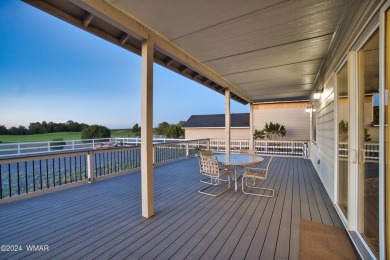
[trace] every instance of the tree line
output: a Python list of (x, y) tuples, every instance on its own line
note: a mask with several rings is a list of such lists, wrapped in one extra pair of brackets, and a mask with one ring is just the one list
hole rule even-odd
[[(6, 128), (4, 125), (0, 125), (0, 135), (21, 135), (40, 134), (62, 132), (82, 132), (82, 139), (89, 138), (103, 138), (110, 137), (110, 131), (106, 126), (90, 125), (76, 122), (69, 120), (65, 123), (57, 123), (51, 122), (47, 123), (46, 121), (40, 122), (34, 122), (30, 123), (28, 128), (23, 126)], [(181, 128), (186, 121), (181, 121), (176, 124), (170, 124), (166, 122), (162, 122), (158, 124), (158, 126), (154, 128), (154, 134), (158, 135), (162, 135), (168, 138), (184, 138), (184, 129)], [(134, 136), (141, 136), (141, 127), (136, 123), (131, 130)]]
[[(158, 126), (153, 129), (154, 134), (158, 135), (162, 135), (168, 138), (184, 138), (184, 129), (182, 129), (183, 124), (184, 126), (185, 121), (180, 121), (179, 123), (175, 124), (170, 124), (164, 121), (164, 122), (159, 123)], [(135, 136), (140, 136), (141, 134), (141, 127), (137, 124), (135, 124), (132, 129), (131, 128), (132, 132)]]
[(31, 122), (27, 128), (23, 126), (16, 127), (12, 127), (8, 128), (3, 125), (0, 125), (0, 135), (19, 135), (42, 134), (48, 133), (65, 132), (81, 132), (90, 126), (88, 124), (75, 122), (69, 119), (66, 123), (58, 123), (42, 121), (43, 122)]

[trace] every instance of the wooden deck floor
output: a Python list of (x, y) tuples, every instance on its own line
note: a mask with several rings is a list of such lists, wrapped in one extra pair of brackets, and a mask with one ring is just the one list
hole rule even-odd
[[(271, 174), (263, 185), (275, 188), (275, 197), (268, 199), (243, 194), (240, 190), (234, 193), (234, 186), (226, 193), (216, 198), (200, 194), (196, 191), (201, 187), (198, 161), (194, 158), (156, 167), (155, 172), (155, 216), (149, 219), (141, 218), (140, 193), (140, 172), (116, 177), (81, 186), (36, 197), (0, 205), (0, 245), (15, 245), (22, 246), (22, 251), (14, 252), (0, 251), (0, 259), (152, 259), (298, 259), (299, 249), (299, 231), (301, 218), (331, 225), (341, 226), (340, 220), (316, 173), (309, 160), (293, 158), (275, 158), (271, 168)], [(27, 245), (48, 245), (49, 251), (32, 252), (27, 250)]]

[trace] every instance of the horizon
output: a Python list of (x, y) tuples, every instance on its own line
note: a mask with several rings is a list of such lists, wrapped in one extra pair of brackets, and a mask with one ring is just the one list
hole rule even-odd
[[(135, 124), (141, 122), (141, 57), (39, 10), (23, 2), (7, 0), (0, 3), (0, 34), (5, 35), (0, 53), (0, 124), (9, 127), (27, 126), (32, 122), (65, 122), (69, 120), (90, 124), (104, 125), (111, 129), (130, 128)], [(225, 96), (154, 63), (154, 79), (153, 126), (157, 125), (161, 122), (176, 123), (182, 120), (187, 121), (190, 116), (196, 114), (225, 114)], [(249, 107), (231, 100), (231, 113), (240, 113), (249, 112)]]

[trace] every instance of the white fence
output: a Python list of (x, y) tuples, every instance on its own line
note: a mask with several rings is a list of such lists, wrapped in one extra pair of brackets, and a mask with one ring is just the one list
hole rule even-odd
[[(99, 145), (106, 143), (110, 143), (114, 146), (135, 146), (140, 145), (141, 140), (138, 136), (134, 138), (111, 138), (93, 139), (71, 140), (52, 141), (42, 142), (35, 142), (13, 143), (6, 143), (0, 144), (0, 157), (39, 154), (45, 153), (60, 152), (78, 151), (94, 149)], [(177, 139), (157, 138), (153, 140), (155, 144), (162, 143), (181, 141), (187, 141), (183, 139)]]
[[(379, 143), (365, 143), (364, 145), (364, 149), (365, 159), (368, 160), (375, 160), (375, 161), (379, 160)], [(348, 157), (348, 143), (344, 142), (340, 142), (339, 145), (339, 157), (346, 158)]]
[[(307, 153), (308, 149), (307, 142), (303, 141), (291, 141), (269, 140), (255, 140), (255, 148), (258, 154), (273, 154), (277, 155), (300, 156), (307, 157)], [(230, 146), (231, 153), (238, 152), (242, 149), (249, 149), (249, 140), (232, 140)], [(217, 152), (225, 152), (225, 140), (210, 140), (210, 149)]]
[[(108, 148), (117, 147), (122, 147), (139, 146), (141, 143), (141, 137), (133, 137), (131, 138), (114, 138), (94, 139), (70, 140), (39, 142), (11, 143), (0, 144), (0, 157), (4, 157), (47, 153), (60, 152), (80, 151), (94, 149), (105, 144), (109, 144)], [(255, 147), (259, 154), (270, 154), (281, 155), (300, 156), (307, 157), (307, 143), (302, 141), (281, 141), (277, 140), (273, 141), (256, 140)], [(232, 140), (230, 146), (231, 152), (238, 152), (242, 149), (249, 149), (249, 140)], [(210, 140), (209, 149), (210, 149), (216, 152), (225, 152), (225, 140), (213, 140)], [(187, 142), (191, 140), (181, 139), (154, 138), (154, 144), (162, 144), (176, 142)]]

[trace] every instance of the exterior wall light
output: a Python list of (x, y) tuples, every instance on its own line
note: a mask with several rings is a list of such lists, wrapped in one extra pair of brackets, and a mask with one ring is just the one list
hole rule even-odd
[(306, 113), (310, 113), (311, 109), (310, 107), (307, 107), (305, 110)]
[(315, 100), (319, 100), (321, 96), (321, 92), (317, 92), (315, 93), (314, 93), (313, 97)]

